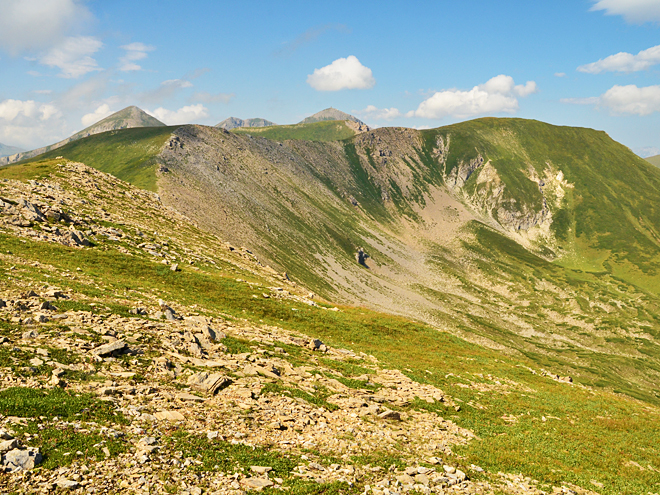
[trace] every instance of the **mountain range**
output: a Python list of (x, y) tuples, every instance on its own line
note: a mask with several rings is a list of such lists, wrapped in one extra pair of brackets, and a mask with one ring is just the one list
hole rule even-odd
[[(419, 411), (443, 416), (464, 429), (465, 447), (452, 447), (467, 464), (458, 469), (494, 485), (500, 471), (542, 481), (546, 493), (560, 486), (577, 493), (645, 493), (655, 487), (660, 393), (660, 208), (660, 170), (602, 132), (515, 118), (483, 118), (428, 130), (369, 127), (356, 119), (328, 120), (348, 115), (329, 108), (312, 117), (314, 121), (290, 125), (231, 129), (202, 126), (139, 126), (80, 137), (27, 161), (0, 169), (3, 207), (12, 216), (0, 243), (1, 261), (16, 280), (3, 282), (16, 290), (46, 283), (39, 266), (56, 266), (54, 282), (102, 302), (119, 315), (173, 314), (175, 305), (190, 318), (220, 318), (230, 335), (213, 351), (228, 380), (259, 380), (259, 387), (236, 401), (245, 401), (264, 441), (274, 446), (282, 431), (308, 432), (298, 415), (288, 420), (282, 409), (264, 427), (273, 396), (293, 405), (312, 402), (328, 412), (354, 410), (356, 422), (380, 403), (387, 418), (403, 421), (397, 442), (405, 462), (393, 451), (356, 462), (354, 446), (308, 452), (322, 464), (326, 456), (364, 466), (382, 465), (378, 476), (403, 486), (423, 471), (406, 471), (405, 466), (439, 466), (434, 459), (442, 458), (448, 474), (455, 456), (437, 445), (421, 457), (406, 450), (420, 444), (414, 425)], [(199, 334), (182, 329), (125, 331), (159, 361), (107, 362), (118, 378), (132, 369), (153, 387), (175, 386), (193, 391), (212, 374), (198, 375), (211, 359), (207, 320)], [(438, 388), (404, 398), (379, 395), (382, 369), (393, 372), (383, 393), (408, 387), (408, 381)], [(341, 366), (287, 344), (298, 338), (313, 350), (342, 345)], [(190, 363), (158, 382), (147, 369), (177, 370), (169, 359)], [(207, 417), (212, 401), (184, 414)], [(303, 369), (291, 372), (278, 356)], [(527, 486), (511, 493), (542, 493)], [(284, 330), (300, 332), (308, 337), (283, 336)], [(231, 356), (243, 356), (252, 364), (243, 366)], [(388, 368), (368, 371), (366, 361)], [(352, 444), (353, 436), (329, 436)], [(45, 247), (52, 243), (68, 243), (66, 248)], [(305, 379), (287, 382), (295, 372)], [(477, 487), (467, 483), (468, 493), (478, 493)], [(334, 425), (335, 415), (322, 421)]]

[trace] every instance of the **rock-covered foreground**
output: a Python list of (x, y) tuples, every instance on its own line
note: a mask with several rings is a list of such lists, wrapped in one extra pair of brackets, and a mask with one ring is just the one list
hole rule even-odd
[[(491, 472), (488, 482), (480, 466), (465, 465), (451, 447), (479, 439), (451, 421), (461, 405), (440, 389), (413, 381), (401, 370), (384, 369), (373, 356), (327, 346), (312, 334), (305, 335), (208, 312), (176, 301), (162, 301), (151, 291), (135, 287), (135, 294), (113, 293), (93, 298), (70, 288), (74, 285), (95, 286), (83, 271), (61, 271), (45, 263), (28, 265), (17, 255), (2, 252), (1, 259), (13, 264), (0, 284), (0, 362), (0, 407), (19, 407), (1, 394), (22, 393), (26, 388), (45, 391), (47, 396), (87, 400), (89, 405), (71, 414), (40, 413), (0, 417), (0, 447), (3, 473), (0, 485), (6, 493), (127, 493), (236, 494), (251, 490), (290, 491), (297, 493), (343, 493), (544, 493), (533, 479)], [(259, 273), (274, 285), (260, 288), (253, 297), (315, 304), (314, 298), (258, 262), (246, 249), (237, 249), (210, 238), (192, 242), (195, 230), (185, 218), (161, 206), (153, 196), (77, 163), (58, 166), (66, 179), (23, 182), (0, 181), (0, 234), (87, 249), (106, 249), (168, 265), (174, 270), (219, 262), (204, 250), (223, 246), (224, 259), (245, 272)], [(144, 233), (164, 229), (162, 222), (171, 222), (167, 240), (155, 241)], [(594, 493), (565, 485), (554, 489), (558, 493)], [(128, 316), (112, 308), (119, 304), (132, 308)], [(120, 202), (134, 204), (132, 215)]]

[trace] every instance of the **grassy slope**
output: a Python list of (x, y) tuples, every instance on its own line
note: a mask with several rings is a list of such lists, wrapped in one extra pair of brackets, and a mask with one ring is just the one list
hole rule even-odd
[(515, 199), (517, 205), (526, 204), (539, 209), (541, 196), (537, 185), (525, 177), (526, 169), (531, 166), (542, 176), (548, 162), (563, 172), (566, 180), (575, 186), (573, 190), (569, 190), (561, 211), (552, 226), (565, 251), (574, 254), (559, 262), (573, 267), (593, 271), (607, 271), (656, 293), (660, 291), (660, 280), (657, 276), (660, 265), (660, 210), (657, 199), (660, 188), (660, 171), (632, 153), (628, 148), (610, 139), (604, 132), (578, 128), (552, 126), (541, 122), (518, 119), (489, 119), (466, 122), (425, 132), (434, 137), (439, 134), (451, 137), (450, 158), (448, 162), (448, 170), (457, 165), (458, 161), (473, 158), (480, 152), (495, 167), (506, 186), (505, 196)]
[(308, 124), (300, 124), (277, 126), (271, 126), (263, 128), (235, 128), (230, 131), (239, 134), (249, 134), (277, 141), (292, 140), (327, 141), (334, 141), (347, 139), (355, 135), (355, 132), (351, 129), (342, 121), (324, 121)]
[[(340, 312), (331, 312), (290, 301), (254, 298), (252, 287), (235, 279), (236, 271), (225, 262), (199, 264), (200, 272), (189, 268), (177, 273), (142, 256), (128, 256), (116, 250), (111, 242), (82, 250), (0, 234), (0, 253), (12, 253), (12, 259), (0, 258), (0, 270), (8, 273), (11, 267), (12, 279), (0, 280), (4, 288), (16, 283), (40, 286), (55, 284), (96, 300), (123, 294), (122, 298), (140, 300), (140, 291), (155, 294), (164, 299), (199, 306), (200, 310), (287, 328), (321, 338), (328, 343), (376, 355), (383, 366), (401, 369), (417, 381), (432, 383), (463, 402), (462, 410), (450, 417), (460, 425), (473, 429), (479, 438), (460, 450), (465, 466), (474, 463), (490, 470), (525, 474), (545, 483), (573, 482), (586, 488), (593, 488), (592, 479), (605, 485), (599, 492), (609, 494), (636, 494), (657, 491), (660, 475), (651, 469), (639, 470), (628, 462), (659, 468), (657, 461), (660, 456), (660, 415), (658, 409), (616, 394), (558, 383), (527, 370), (535, 364), (526, 358), (513, 359), (420, 324), (360, 308), (342, 307)], [(153, 228), (163, 232), (172, 231), (168, 221), (155, 215)], [(80, 269), (92, 283), (59, 275)], [(118, 202), (113, 206), (119, 211), (131, 211), (131, 205)], [(206, 238), (206, 243), (213, 243), (204, 233), (195, 234), (192, 228), (190, 239)], [(43, 176), (43, 168), (32, 177), (24, 167), (23, 180)], [(93, 201), (89, 191), (80, 188), (78, 194)], [(258, 276), (249, 276), (250, 281), (262, 283)], [(465, 386), (477, 384), (482, 391)], [(36, 261), (46, 262), (50, 266), (36, 265)], [(437, 413), (445, 415), (447, 410), (443, 408)], [(415, 407), (430, 407), (420, 402)]]
[(143, 128), (123, 129), (119, 131), (109, 131), (71, 142), (62, 147), (29, 160), (29, 162), (35, 162), (46, 159), (61, 156), (73, 161), (80, 161), (99, 170), (113, 175), (138, 187), (152, 191), (156, 191), (155, 157), (171, 134), (175, 127), (155, 127), (151, 128)]
[[(466, 249), (477, 256), (476, 266), (481, 273), (495, 285), (507, 283), (514, 296), (504, 296), (474, 283), (449, 257), (438, 255), (428, 267), (453, 276), (480, 302), (462, 299), (448, 293), (421, 288), (420, 292), (446, 302), (458, 315), (434, 314), (436, 324), (488, 339), (517, 350), (539, 366), (570, 374), (579, 382), (620, 391), (653, 403), (659, 400), (657, 392), (660, 381), (660, 330), (657, 319), (660, 309), (654, 270), (655, 243), (648, 227), (660, 224), (653, 201), (658, 173), (602, 133), (590, 130), (550, 126), (542, 123), (517, 119), (481, 119), (424, 132), (426, 144), (417, 159), (433, 166), (432, 150), (438, 133), (451, 134), (450, 168), (480, 152), (491, 160), (517, 201), (538, 201), (538, 188), (520, 174), (530, 163), (541, 173), (549, 159), (575, 186), (575, 193), (567, 195), (567, 221), (573, 232), (565, 237), (580, 256), (551, 263), (531, 254), (512, 241), (478, 224), (474, 226), (475, 240), (466, 244)], [(301, 218), (291, 217), (292, 229), (305, 234), (310, 252), (321, 246), (330, 246), (351, 260), (356, 247), (354, 240), (361, 234), (356, 218), (326, 208), (325, 214), (332, 222), (322, 235), (314, 234), (313, 226)], [(381, 223), (391, 223), (393, 214), (384, 207), (380, 191), (359, 160), (355, 145), (349, 141), (344, 147), (356, 188), (350, 190), (375, 220)], [(313, 289), (325, 289), (323, 281), (307, 274), (295, 250), (289, 244), (282, 246), (281, 258), (296, 276)], [(514, 333), (507, 321), (497, 313), (504, 307), (527, 325), (559, 338), (554, 342)], [(579, 309), (574, 308), (572, 299), (539, 289), (538, 283), (545, 281), (574, 291)], [(418, 180), (438, 182), (437, 170), (431, 168)], [(314, 204), (325, 207), (313, 198), (308, 198)], [(643, 225), (634, 218), (647, 218)]]

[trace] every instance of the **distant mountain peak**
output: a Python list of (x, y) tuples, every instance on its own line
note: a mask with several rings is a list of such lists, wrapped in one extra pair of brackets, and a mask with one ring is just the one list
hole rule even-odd
[(0, 157), (3, 157), (13, 155), (25, 151), (22, 149), (17, 147), (6, 145), (2, 143), (0, 143)]
[(136, 106), (130, 106), (118, 111), (81, 131), (70, 138), (75, 139), (106, 131), (126, 128), (143, 127), (163, 127), (166, 125)]
[(252, 118), (243, 120), (243, 119), (233, 117), (229, 117), (221, 122), (214, 127), (228, 130), (236, 128), (249, 127), (266, 127), (276, 125), (275, 123), (265, 119), (261, 118)]
[(301, 121), (300, 124), (305, 124), (323, 121), (333, 120), (350, 121), (357, 123), (361, 125), (367, 125), (357, 118), (349, 114), (336, 109), (332, 107), (329, 107), (306, 118)]
[[(0, 166), (31, 158), (54, 149), (59, 148), (70, 142), (93, 135), (113, 130), (141, 127), (164, 127), (167, 125), (135, 106), (129, 106), (113, 114), (59, 142), (48, 146), (25, 152), (22, 152), (3, 157), (0, 161)], [(4, 156), (0, 153), (0, 157)]]

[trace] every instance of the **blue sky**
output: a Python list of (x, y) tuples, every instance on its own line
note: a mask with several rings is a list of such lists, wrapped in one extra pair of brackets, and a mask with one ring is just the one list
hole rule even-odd
[(244, 0), (239, 2), (146, 0), (0, 0), (0, 143), (28, 148), (53, 143), (128, 105), (137, 105), (169, 124), (192, 123), (214, 125), (227, 117), (261, 117), (283, 124), (294, 123), (330, 105), (353, 114), (375, 126), (435, 127), (482, 116), (517, 116), (556, 124), (599, 128), (636, 151), (660, 152), (660, 0), (457, 1), (399, 2), (391, 1), (277, 2)]

